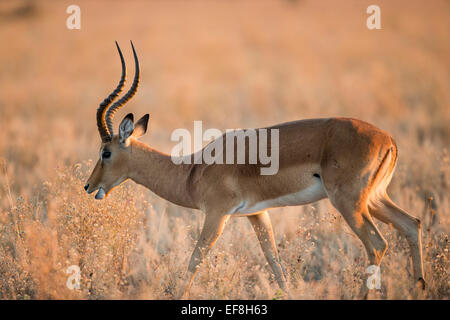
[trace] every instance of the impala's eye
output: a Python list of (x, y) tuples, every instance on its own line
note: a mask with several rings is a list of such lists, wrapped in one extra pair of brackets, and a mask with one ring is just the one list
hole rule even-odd
[(109, 159), (111, 155), (111, 152), (109, 151), (104, 151), (102, 154), (102, 158), (105, 159)]

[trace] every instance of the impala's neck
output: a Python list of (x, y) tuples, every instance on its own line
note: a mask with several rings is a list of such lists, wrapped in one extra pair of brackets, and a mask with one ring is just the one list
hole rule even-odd
[(135, 182), (144, 186), (159, 196), (175, 204), (191, 208), (197, 209), (198, 207), (188, 191), (187, 184), (192, 166), (183, 164), (177, 165), (172, 162), (170, 155), (164, 154), (137, 140), (132, 140), (130, 145), (131, 149), (131, 156), (129, 168), (129, 178)]

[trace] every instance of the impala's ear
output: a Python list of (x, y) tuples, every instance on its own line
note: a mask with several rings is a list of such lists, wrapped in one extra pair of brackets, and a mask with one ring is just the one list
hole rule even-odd
[(134, 129), (133, 134), (132, 134), (134, 138), (138, 138), (146, 133), (149, 119), (149, 114), (146, 114), (140, 119), (138, 121), (135, 125)]
[(125, 144), (126, 140), (133, 134), (134, 129), (134, 125), (133, 120), (134, 122), (134, 117), (132, 113), (129, 113), (129, 114), (125, 116), (123, 120), (121, 122), (119, 128), (119, 134), (120, 142), (124, 144)]

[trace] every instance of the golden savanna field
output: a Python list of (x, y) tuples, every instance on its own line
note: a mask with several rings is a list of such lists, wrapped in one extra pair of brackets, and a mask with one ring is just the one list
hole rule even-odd
[[(339, 1), (287, 0), (259, 1), (29, 1), (10, 0), (0, 1), (0, 299), (176, 299), (205, 214), (171, 204), (130, 181), (115, 189), (107, 199), (99, 202), (82, 189), (97, 159), (100, 142), (95, 117), (98, 104), (113, 90), (120, 78), (120, 62), (113, 40), (120, 44), (129, 68), (128, 86), (135, 70), (129, 40), (133, 40), (141, 63), (141, 85), (135, 97), (116, 116), (115, 126), (130, 111), (138, 118), (150, 112), (149, 130), (141, 140), (168, 154), (176, 143), (169, 138), (176, 128), (193, 129), (193, 120), (202, 120), (204, 128), (255, 128), (303, 118), (342, 116), (363, 119), (392, 134), (399, 148), (398, 165), (388, 191), (397, 204), (421, 220), (426, 290), (415, 289), (408, 243), (393, 227), (376, 222), (390, 246), (381, 266), (381, 289), (370, 296), (375, 299), (450, 299), (450, 257), (449, 250), (450, 214), (450, 2), (443, 0), (423, 1), (353, 0)], [(282, 263), (287, 271), (293, 299), (356, 299), (369, 262), (362, 244), (327, 199), (310, 205), (270, 210)], [(247, 218), (232, 219), (200, 269), (189, 296), (193, 299), (276, 299), (283, 298)], [(381, 6), (381, 30), (368, 30), (366, 8), (373, 3)], [(73, 3), (81, 7), (81, 30), (68, 30), (66, 8)], [(73, 265), (81, 267), (80, 289), (69, 290), (67, 268)]]

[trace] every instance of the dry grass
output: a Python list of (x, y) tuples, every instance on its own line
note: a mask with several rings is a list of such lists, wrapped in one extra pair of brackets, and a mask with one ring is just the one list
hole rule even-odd
[[(128, 63), (132, 61), (127, 41), (133, 38), (142, 62), (142, 86), (137, 96), (117, 117), (132, 111), (138, 116), (150, 111), (150, 133), (142, 140), (168, 153), (171, 149), (170, 134), (177, 127), (191, 128), (194, 120), (203, 120), (205, 126), (223, 129), (237, 127), (259, 127), (290, 120), (313, 117), (350, 116), (366, 120), (392, 133), (399, 147), (399, 162), (389, 192), (398, 204), (422, 220), (427, 289), (423, 292), (413, 290), (412, 267), (406, 241), (394, 230), (385, 225), (379, 227), (391, 245), (382, 265), (382, 291), (373, 297), (384, 299), (446, 299), (450, 298), (449, 211), (450, 158), (448, 151), (450, 136), (450, 36), (449, 1), (378, 1), (382, 11), (382, 31), (368, 31), (365, 25), (367, 1), (303, 1), (206, 1), (134, 2), (77, 1), (82, 11), (82, 31), (69, 31), (65, 27), (67, 1), (39, 1), (34, 8), (7, 14), (19, 1), (0, 3), (1, 68), (0, 73), (0, 168), (0, 299), (81, 299), (130, 298), (171, 299), (183, 280), (183, 275), (203, 220), (202, 213), (174, 206), (156, 197), (149, 191), (130, 183), (115, 190), (107, 200), (99, 202), (84, 193), (82, 187), (93, 165), (87, 159), (96, 160), (99, 140), (94, 117), (97, 105), (116, 83), (121, 71), (113, 40), (117, 39), (122, 44)], [(354, 299), (368, 261), (362, 246), (327, 200), (313, 205), (272, 210), (272, 217), (282, 260), (289, 273), (293, 297), (299, 299)], [(233, 219), (211, 253), (194, 284), (190, 297), (197, 299), (273, 299), (280, 295), (248, 221), (244, 219)], [(66, 286), (66, 267), (79, 264), (81, 271), (81, 289), (71, 291)]]

